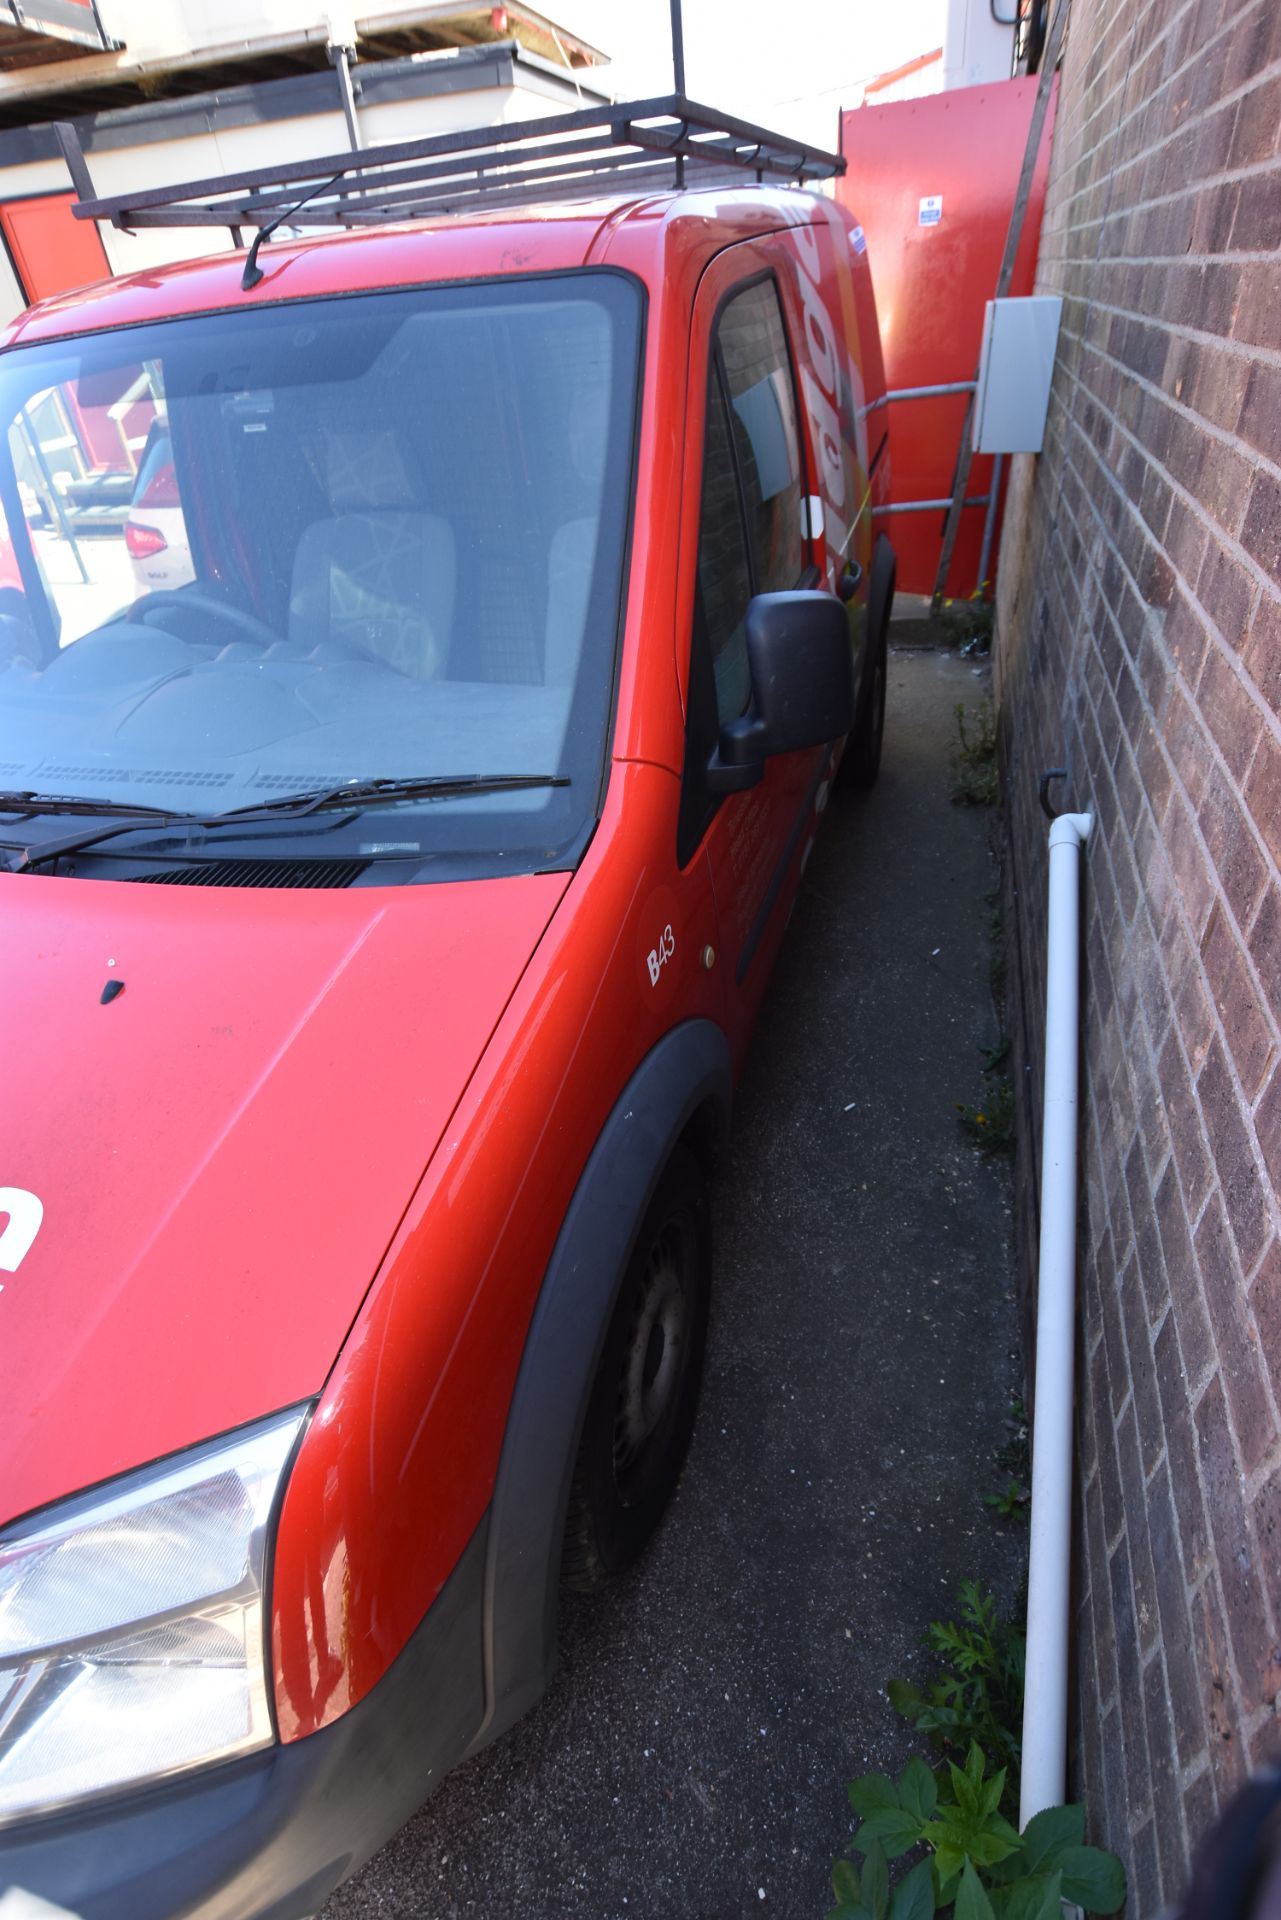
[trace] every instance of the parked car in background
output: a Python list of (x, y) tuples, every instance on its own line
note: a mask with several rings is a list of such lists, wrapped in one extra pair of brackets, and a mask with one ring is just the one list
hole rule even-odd
[(0, 354), (0, 417), (7, 426), (33, 391), (135, 392), (146, 368), (165, 399), (128, 512), (134, 599), (59, 647), (59, 607), (87, 588), (37, 560), (21, 513), (8, 519), (31, 648), (0, 648), (0, 1052), (0, 1879), (90, 1920), (311, 1915), (463, 1758), (504, 1730), (546, 1687), (555, 1662), (558, 1586), (598, 1587), (640, 1554), (677, 1482), (695, 1417), (712, 1279), (707, 1176), (728, 1128), (733, 1087), (819, 819), (838, 776), (866, 787), (880, 765), (894, 553), (873, 527), (887, 472), (883, 373), (868, 263), (844, 211), (823, 196), (745, 185), (419, 222), (203, 259), (24, 314)]
[(193, 583), (195, 576), (167, 425), (159, 418), (153, 424), (136, 477), (124, 529), (124, 539), (140, 591), (178, 588)]

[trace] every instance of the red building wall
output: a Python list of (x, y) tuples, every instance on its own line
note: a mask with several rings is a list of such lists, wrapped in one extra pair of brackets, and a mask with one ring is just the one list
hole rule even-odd
[[(843, 112), (840, 147), (850, 163), (836, 190), (866, 233), (890, 390), (974, 379), (987, 300), (993, 297), (1027, 140), (1037, 80), (1024, 78)], [(901, 502), (950, 496), (966, 402), (964, 396), (892, 403), (890, 412), (893, 501)], [(892, 515), (890, 529), (898, 555), (898, 587), (905, 592), (931, 593), (940, 553), (944, 514)], [(1046, 121), (1010, 293), (1032, 292), (1053, 125), (1053, 101)], [(965, 510), (946, 591), (964, 597), (978, 586), (984, 508)], [(988, 493), (992, 457), (977, 456), (966, 497)], [(922, 200), (942, 197), (939, 219), (931, 221)]]

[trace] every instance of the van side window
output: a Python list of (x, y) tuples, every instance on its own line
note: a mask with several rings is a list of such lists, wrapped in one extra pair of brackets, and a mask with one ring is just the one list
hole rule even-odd
[(799, 584), (804, 564), (800, 516), (801, 491), (799, 445), (791, 364), (774, 282), (763, 279), (735, 295), (722, 310), (713, 343), (706, 416), (698, 573), (700, 638), (709, 655), (715, 683), (717, 717), (720, 724), (744, 712), (750, 692), (743, 623), (747, 602), (755, 592), (786, 590)]
[(766, 279), (734, 296), (722, 313), (718, 328), (718, 342), (730, 400), (735, 448), (740, 471), (752, 553), (754, 592), (784, 591), (796, 587), (803, 567), (799, 441), (791, 363), (776, 286)]
[(715, 364), (709, 378), (701, 505), (698, 576), (701, 622), (714, 675), (718, 719), (722, 723), (744, 711), (750, 690), (743, 622), (752, 587), (725, 396)]

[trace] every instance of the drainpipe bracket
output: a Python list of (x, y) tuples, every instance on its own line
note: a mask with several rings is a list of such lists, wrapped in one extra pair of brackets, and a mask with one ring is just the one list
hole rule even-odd
[(1064, 813), (1055, 817), (1049, 833), (1049, 845), (1052, 850), (1056, 845), (1068, 844), (1080, 848), (1087, 844), (1093, 830), (1094, 818), (1091, 813), (1068, 814)]

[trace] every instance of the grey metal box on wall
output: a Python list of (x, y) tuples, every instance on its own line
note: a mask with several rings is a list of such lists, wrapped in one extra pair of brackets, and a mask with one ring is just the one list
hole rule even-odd
[(976, 452), (994, 454), (1041, 451), (1063, 302), (1058, 295), (994, 299), (987, 303), (981, 349), (972, 441)]

